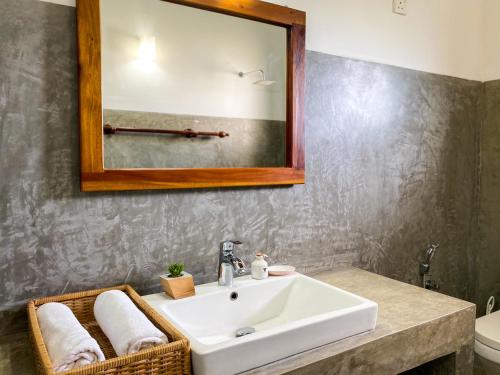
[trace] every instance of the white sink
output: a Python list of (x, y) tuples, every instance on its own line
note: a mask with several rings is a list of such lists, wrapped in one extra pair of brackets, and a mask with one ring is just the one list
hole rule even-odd
[[(152, 307), (165, 316), (187, 336), (191, 343), (194, 375), (232, 375), (282, 359), (289, 356), (357, 334), (374, 329), (376, 324), (378, 305), (369, 300), (300, 274), (294, 274), (287, 276), (270, 278), (262, 281), (254, 280), (249, 277), (238, 278), (233, 288), (221, 287), (214, 283), (197, 286), (195, 296), (179, 300), (172, 300), (162, 293), (143, 297)], [(236, 331), (247, 327), (255, 328), (255, 333), (236, 338)], [(235, 300), (234, 291), (238, 295)]]

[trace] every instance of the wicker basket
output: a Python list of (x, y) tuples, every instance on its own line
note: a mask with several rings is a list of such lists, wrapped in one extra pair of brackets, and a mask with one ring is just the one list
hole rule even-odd
[[(37, 307), (50, 302), (59, 302), (68, 306), (79, 321), (99, 344), (107, 360), (102, 362), (72, 370), (56, 373), (62, 375), (92, 375), (96, 374), (109, 375), (113, 374), (120, 375), (144, 375), (148, 374), (167, 375), (191, 375), (189, 341), (173, 326), (152, 308), (128, 285), (44, 298), (28, 302), (28, 314), (32, 341), (38, 375), (56, 375), (43, 340), (36, 313)], [(127, 294), (140, 310), (150, 319), (153, 324), (167, 335), (170, 343), (143, 350), (132, 355), (117, 356), (111, 344), (98, 325), (93, 314), (94, 302), (98, 295), (107, 290), (120, 290)]]

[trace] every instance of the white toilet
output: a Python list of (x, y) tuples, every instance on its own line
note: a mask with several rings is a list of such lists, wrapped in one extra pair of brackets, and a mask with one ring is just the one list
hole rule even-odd
[(481, 364), (487, 375), (500, 375), (500, 311), (488, 314), (476, 320), (475, 337), (475, 352), (479, 358)]

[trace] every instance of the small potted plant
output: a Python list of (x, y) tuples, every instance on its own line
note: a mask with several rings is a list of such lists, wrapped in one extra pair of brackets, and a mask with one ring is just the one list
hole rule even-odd
[(168, 266), (168, 274), (160, 276), (160, 282), (166, 294), (175, 299), (185, 298), (186, 297), (193, 296), (195, 293), (193, 277), (188, 273), (184, 271), (184, 264), (175, 263)]

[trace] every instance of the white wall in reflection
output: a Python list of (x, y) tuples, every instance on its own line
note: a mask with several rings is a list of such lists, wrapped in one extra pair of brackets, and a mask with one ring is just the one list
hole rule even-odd
[[(103, 107), (112, 109), (238, 118), (277, 120), (284, 121), (286, 117), (286, 29), (280, 27), (164, 2), (159, 0), (101, 0)], [(260, 77), (256, 76), (240, 78), (237, 73), (256, 69), (264, 69), (267, 79), (277, 82), (270, 86), (261, 86), (252, 84)]]

